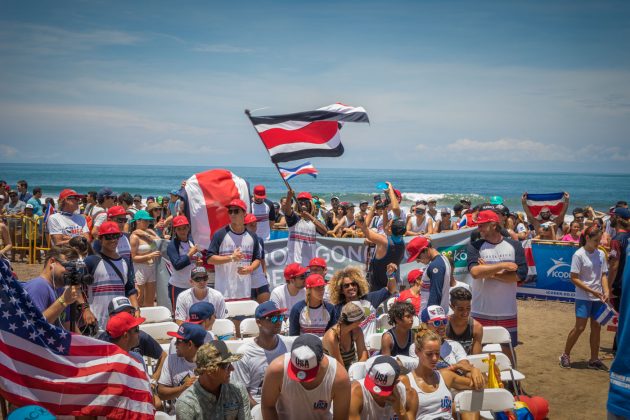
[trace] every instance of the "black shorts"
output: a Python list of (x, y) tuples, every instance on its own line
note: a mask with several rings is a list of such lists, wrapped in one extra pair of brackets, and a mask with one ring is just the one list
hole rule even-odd
[(252, 300), (256, 300), (258, 296), (264, 293), (270, 293), (269, 285), (267, 284), (258, 288), (251, 288), (251, 298)]

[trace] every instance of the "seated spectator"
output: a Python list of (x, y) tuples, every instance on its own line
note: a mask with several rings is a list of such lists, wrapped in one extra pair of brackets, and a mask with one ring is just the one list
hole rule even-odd
[(396, 281), (394, 277), (389, 278), (387, 287), (369, 293), (369, 286), (360, 268), (355, 266), (348, 266), (336, 272), (328, 285), (328, 289), (330, 297), (330, 301), (334, 306), (336, 316), (338, 318), (344, 305), (349, 302), (354, 302), (359, 304), (363, 309), (367, 316), (361, 323), (361, 328), (365, 337), (376, 332), (376, 309), (384, 302), (393, 295), (396, 290)]
[(147, 371), (146, 365), (142, 356), (130, 350), (140, 345), (139, 336), (140, 331), (139, 326), (147, 319), (140, 317), (135, 317), (129, 313), (124, 311), (115, 314), (110, 317), (107, 323), (105, 331), (107, 332), (108, 341), (116, 345), (130, 354), (135, 359), (143, 365), (145, 372)]
[(306, 274), (308, 270), (297, 263), (291, 263), (284, 268), (284, 276), (287, 284), (278, 286), (272, 291), (270, 298), (279, 308), (287, 308), (289, 314), (295, 304), (305, 299), (305, 284)]
[(483, 326), (477, 321), (470, 317), (472, 296), (471, 291), (464, 287), (455, 287), (450, 292), (450, 306), (454, 313), (449, 317), (449, 322), (446, 328), (446, 336), (450, 339), (456, 341), (462, 345), (467, 355), (476, 354), (480, 354), (482, 350)]
[[(170, 407), (182, 393), (196, 382), (195, 369), (196, 368), (195, 359), (198, 349), (203, 345), (207, 334), (205, 329), (199, 325), (191, 323), (185, 323), (179, 326), (178, 332), (167, 332), (168, 335), (176, 338), (176, 354), (170, 354), (163, 365), (156, 389), (158, 396), (164, 401), (170, 401)], [(172, 407), (168, 411), (173, 412)]]
[(415, 314), (415, 310), (412, 304), (405, 302), (395, 302), (390, 308), (388, 312), (389, 320), (389, 324), (394, 326), (382, 335), (381, 342), (381, 354), (393, 356), (402, 355), (406, 356), (410, 355), (409, 349), (413, 341), (412, 330)]
[(440, 220), (435, 224), (434, 231), (435, 233), (439, 233), (447, 231), (456, 230), (458, 229), (457, 224), (451, 220), (451, 210), (446, 207), (440, 210)]
[(287, 229), (287, 227), (286, 220), (284, 215), (281, 211), (280, 203), (275, 202), (273, 203), (275, 214), (275, 219), (273, 225), (273, 229)]
[(277, 358), (269, 364), (264, 378), (261, 405), (263, 418), (267, 420), (290, 419), (306, 419), (331, 418), (338, 420), (347, 419), (350, 400), (350, 384), (348, 374), (341, 364), (333, 358), (324, 354), (321, 339), (311, 334), (304, 334), (297, 338), (292, 345), (291, 351)]
[[(206, 301), (201, 301), (192, 305), (189, 310), (188, 317), (181, 325), (188, 323), (200, 325), (206, 332), (206, 335), (204, 339), (204, 343), (208, 343), (217, 338), (211, 330), (216, 320), (215, 309), (214, 305)], [(170, 344), (168, 354), (176, 354), (176, 349), (177, 339), (173, 338)]]
[(581, 231), (581, 227), (582, 225), (580, 222), (576, 221), (572, 221), (570, 225), (570, 229), (568, 233), (561, 238), (561, 241), (579, 243)]
[(415, 419), (418, 406), (418, 397), (416, 392), (412, 389), (407, 376), (401, 374), (401, 369), (396, 359), (390, 356), (376, 356), (370, 364), (365, 378), (353, 381), (351, 385), (351, 397), (349, 419), (356, 420), (406, 419), (408, 420)]
[(406, 230), (405, 236), (420, 236), (434, 233), (434, 225), (432, 219), (426, 215), (426, 211), (427, 207), (423, 204), (416, 205), (413, 213), (407, 221)]
[(227, 312), (223, 295), (217, 291), (207, 286), (208, 280), (208, 275), (207, 271), (204, 267), (200, 266), (192, 269), (190, 283), (191, 287), (180, 294), (177, 299), (174, 320), (180, 326), (185, 320), (190, 318), (189, 313), (191, 307), (198, 302), (208, 302), (213, 305), (216, 318), (222, 319), (227, 317)]
[(213, 418), (220, 419), (236, 419), (243, 420), (250, 419), (250, 407), (247, 392), (243, 384), (239, 383), (230, 383), (230, 375), (234, 368), (232, 363), (240, 360), (242, 356), (230, 353), (225, 343), (219, 339), (200, 347), (195, 358), (196, 367), (194, 371), (198, 378), (194, 385), (185, 390), (178, 400), (176, 406), (176, 414), (178, 419), (195, 420), (201, 420)]
[(324, 353), (333, 357), (347, 369), (356, 361), (364, 361), (368, 359), (368, 353), (363, 332), (360, 326), (366, 315), (361, 305), (356, 302), (349, 302), (344, 305), (336, 325), (330, 328), (325, 334), (323, 338), (323, 345)]
[(463, 214), (464, 206), (460, 203), (458, 203), (453, 206), (453, 214), (451, 218), (453, 223), (455, 223), (456, 227), (457, 229), (463, 216)]
[(286, 308), (279, 307), (272, 301), (268, 301), (256, 307), (255, 316), (256, 322), (259, 328), (259, 335), (241, 346), (238, 351), (243, 357), (234, 364), (234, 376), (233, 380), (243, 383), (248, 390), (250, 407), (260, 404), (264, 377), (269, 363), (288, 351), (282, 336), (279, 335), (283, 321), (286, 315)]
[(321, 337), (330, 328), (335, 324), (336, 319), (333, 305), (323, 300), (325, 286), (326, 284), (322, 276), (318, 274), (311, 274), (306, 280), (306, 289), (305, 300), (295, 304), (290, 313), (289, 331), (289, 335), (294, 336), (310, 333)]
[(408, 274), (407, 279), (410, 286), (408, 289), (401, 291), (399, 295), (396, 300), (398, 302), (407, 302), (412, 304), (415, 310), (415, 314), (418, 315), (420, 314), (421, 306), (421, 293), (423, 270), (419, 269), (412, 269)]

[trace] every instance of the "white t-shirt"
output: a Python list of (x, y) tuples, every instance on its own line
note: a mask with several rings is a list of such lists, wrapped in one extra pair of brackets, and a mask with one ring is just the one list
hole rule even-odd
[(288, 286), (287, 284), (275, 287), (271, 293), (270, 300), (277, 304), (277, 308), (287, 308), (287, 312), (290, 313), (293, 306), (298, 302), (305, 300), (305, 288), (301, 288), (295, 296), (291, 296), (288, 290)]
[(268, 351), (259, 346), (255, 341), (248, 342), (239, 347), (236, 353), (244, 355), (241, 359), (233, 364), (234, 372), (230, 382), (240, 382), (244, 384), (248, 392), (253, 399), (260, 403), (263, 383), (265, 373), (268, 366), (275, 358), (289, 351), (286, 344), (283, 340), (282, 336), (278, 336), (278, 343), (275, 349)]
[[(578, 274), (579, 279), (592, 289), (597, 291), (602, 292), (602, 274), (608, 273), (608, 268), (604, 252), (598, 249), (591, 253), (587, 252), (582, 246), (573, 255), (571, 263), (571, 273)], [(599, 298), (577, 287), (575, 287), (575, 300), (582, 300), (599, 301)]]
[(417, 219), (417, 218), (414, 214), (410, 219), (411, 219), (411, 231), (415, 233), (426, 232), (424, 233), (428, 232), (428, 222), (429, 218), (425, 216), (423, 220), (419, 225)]
[[(322, 337), (330, 320), (330, 315), (323, 303), (317, 308), (306, 307), (301, 311), (299, 320), (302, 333), (310, 333)], [(308, 320), (307, 317), (307, 309), (308, 311)]]
[(75, 237), (89, 232), (85, 217), (81, 215), (77, 214), (68, 215), (60, 213), (54, 213), (48, 218), (47, 223), (48, 230), (50, 234), (58, 234), (67, 235), (71, 237)]
[(266, 241), (270, 240), (270, 216), (276, 212), (273, 208), (273, 204), (267, 200), (263, 200), (263, 202), (259, 204), (252, 200), (251, 206), (253, 215), (256, 216), (257, 222), (256, 235)]
[[(107, 213), (106, 211), (102, 211), (101, 213), (96, 214), (97, 215), (93, 217), (93, 227), (98, 227), (107, 220)], [(91, 213), (95, 214), (95, 212)]]
[(227, 312), (225, 305), (225, 301), (222, 294), (215, 290), (208, 287), (206, 297), (202, 299), (197, 299), (193, 292), (194, 288), (191, 287), (178, 295), (176, 303), (175, 319), (178, 320), (185, 321), (188, 317), (190, 307), (194, 304), (199, 302), (206, 301), (214, 305), (216, 318), (220, 319), (222, 318), (226, 318)]
[[(173, 268), (168, 283), (173, 286), (186, 289), (191, 288), (190, 283), (192, 269), (194, 268), (194, 263), (191, 263), (179, 271)], [(191, 247), (191, 243), (189, 241), (183, 242), (183, 241), (179, 243), (179, 255), (186, 255)]]
[(169, 354), (163, 364), (158, 384), (171, 387), (175, 387), (183, 385), (185, 379), (190, 376), (195, 376), (194, 371), (196, 367), (196, 363), (192, 362), (188, 362), (185, 358), (179, 357), (175, 354)]

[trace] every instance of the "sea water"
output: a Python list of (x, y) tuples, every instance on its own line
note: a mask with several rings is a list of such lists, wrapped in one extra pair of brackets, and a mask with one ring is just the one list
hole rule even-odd
[[(571, 208), (589, 205), (598, 210), (605, 210), (620, 200), (630, 201), (630, 174), (533, 173), (527, 172), (463, 171), (319, 168), (319, 174), (316, 179), (306, 175), (299, 176), (289, 181), (295, 192), (308, 191), (325, 199), (328, 204), (332, 196), (338, 196), (341, 200), (357, 203), (362, 200), (367, 200), (371, 203), (374, 194), (383, 193), (375, 187), (379, 182), (388, 181), (403, 193), (403, 204), (407, 206), (419, 199), (436, 198), (439, 206), (451, 207), (462, 198), (469, 198), (474, 204), (488, 201), (492, 195), (500, 195), (511, 210), (521, 210), (521, 196), (523, 192), (538, 193), (569, 192), (571, 197)], [(63, 188), (71, 188), (80, 192), (97, 191), (106, 185), (118, 193), (126, 191), (132, 194), (140, 194), (145, 198), (149, 195), (166, 195), (193, 174), (215, 168), (199, 166), (58, 164), (1, 164), (0, 177), (14, 187), (17, 180), (24, 179), (29, 183), (29, 190), (36, 186), (41, 186), (44, 196), (56, 197)], [(277, 202), (286, 192), (286, 188), (275, 167), (271, 165), (267, 167), (224, 167), (249, 182), (252, 189), (254, 185), (264, 184), (270, 199)]]

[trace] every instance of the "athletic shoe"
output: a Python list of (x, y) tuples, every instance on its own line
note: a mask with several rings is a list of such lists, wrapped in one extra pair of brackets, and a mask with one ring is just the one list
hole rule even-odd
[(596, 359), (596, 360), (588, 362), (588, 368), (598, 370), (607, 371), (609, 370), (607, 366), (599, 359)]
[(564, 368), (570, 369), (571, 367), (570, 363), (570, 359), (569, 355), (563, 353), (559, 358), (560, 364), (561, 367)]

